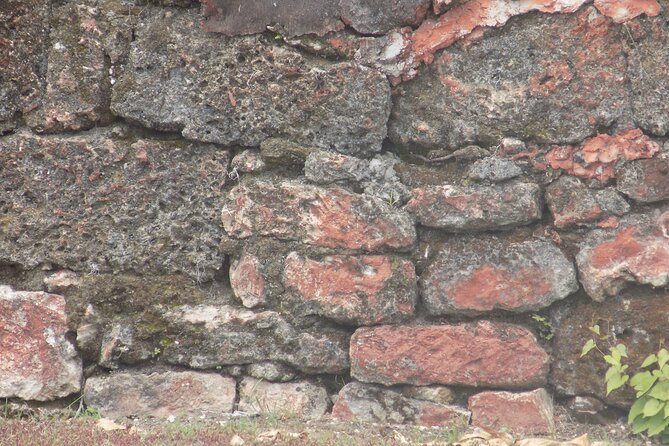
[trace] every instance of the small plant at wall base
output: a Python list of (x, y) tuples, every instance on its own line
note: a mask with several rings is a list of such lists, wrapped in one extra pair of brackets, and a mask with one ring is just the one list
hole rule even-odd
[[(628, 422), (632, 427), (635, 434), (646, 432), (649, 437), (658, 436), (664, 444), (669, 442), (669, 351), (661, 347), (657, 353), (647, 356), (640, 366), (642, 370), (631, 377), (627, 372), (629, 365), (623, 363), (623, 358), (628, 358), (627, 349), (624, 344), (619, 343), (609, 348), (609, 354), (604, 353), (594, 339), (589, 339), (583, 347), (581, 357), (586, 355), (593, 350), (598, 351), (609, 366), (604, 378), (607, 386), (607, 396), (613, 391), (628, 385), (636, 391), (636, 399), (630, 409), (628, 416)], [(608, 336), (601, 337), (599, 325), (595, 325), (589, 329), (601, 339), (607, 340)]]

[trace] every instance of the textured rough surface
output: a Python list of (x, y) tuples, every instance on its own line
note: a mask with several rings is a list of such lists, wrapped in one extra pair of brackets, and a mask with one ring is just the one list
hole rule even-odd
[(260, 362), (262, 363), (257, 363), (247, 366), (246, 371), (250, 376), (259, 380), (274, 382), (284, 382), (293, 380), (296, 376), (296, 374), (294, 370), (284, 364), (275, 362)]
[(212, 373), (167, 371), (150, 373), (128, 372), (92, 377), (86, 381), (83, 398), (87, 406), (96, 410), (104, 417), (114, 419), (129, 417), (148, 417), (167, 418), (171, 416), (184, 418), (211, 415), (220, 415), (232, 412), (236, 394), (236, 382), (231, 378)]
[(579, 147), (569, 146), (554, 147), (547, 153), (546, 158), (549, 166), (554, 169), (561, 169), (572, 175), (584, 178), (593, 178), (605, 183), (615, 177), (615, 166), (618, 161), (623, 160), (629, 161), (653, 157), (660, 149), (659, 144), (652, 140), (638, 129), (633, 129), (614, 135), (600, 134), (594, 137), (586, 139)]
[(230, 193), (221, 214), (223, 226), (228, 235), (238, 238), (247, 238), (253, 235), (271, 236), (284, 240), (295, 240), (316, 246), (354, 250), (372, 251), (383, 248), (400, 249), (410, 248), (415, 240), (415, 229), (409, 215), (399, 210), (391, 209), (382, 200), (352, 193), (342, 188), (323, 188), (291, 182), (284, 182), (277, 185), (267, 182), (251, 182), (235, 187)]
[(351, 63), (313, 63), (294, 50), (270, 44), (262, 36), (227, 38), (201, 33), (196, 10), (154, 11), (137, 30), (128, 65), (114, 84), (111, 109), (117, 115), (156, 130), (181, 132), (186, 138), (207, 142), (256, 146), (271, 136), (286, 136), (297, 142), (346, 153), (369, 154), (380, 150), (385, 134), (390, 105), (389, 85), (382, 75), (373, 70)]
[(297, 302), (297, 308), (292, 312), (299, 314), (319, 314), (341, 323), (359, 325), (368, 325), (405, 320), (413, 314), (416, 298), (416, 278), (413, 264), (409, 261), (385, 256), (360, 256), (356, 257), (330, 256), (320, 260), (309, 259), (294, 252), (287, 255), (283, 277), (283, 285)]
[(517, 312), (535, 311), (566, 297), (579, 289), (574, 266), (555, 245), (547, 241), (532, 240), (513, 242), (502, 237), (481, 236), (462, 238), (447, 244), (437, 254), (420, 278), (421, 293), (428, 312), (433, 315), (450, 314), (472, 314), (500, 309)]
[(470, 413), (461, 408), (407, 397), (397, 390), (392, 390), (382, 386), (355, 382), (347, 384), (340, 392), (333, 408), (333, 417), (340, 420), (371, 423), (406, 424), (413, 424), (427, 426), (442, 426), (467, 425)]
[(539, 185), (527, 183), (508, 184), (488, 186), (482, 185), (466, 186), (446, 185), (413, 189), (411, 199), (407, 204), (406, 209), (416, 216), (417, 221), (424, 226), (439, 228), (455, 232), (491, 230), (501, 229), (528, 224), (541, 218), (542, 206)]
[(251, 308), (265, 304), (268, 292), (266, 281), (263, 274), (263, 270), (261, 260), (257, 257), (248, 253), (243, 253), (239, 258), (234, 260), (230, 267), (230, 283), (236, 297), (241, 300), (242, 304), (247, 308)]
[(323, 151), (313, 151), (307, 156), (304, 167), (305, 178), (310, 181), (319, 184), (327, 184), (342, 181), (359, 181), (370, 178), (369, 161), (345, 155)]
[(348, 356), (346, 346), (349, 337), (343, 332), (331, 329), (300, 331), (289, 324), (276, 312), (268, 311), (257, 313), (228, 306), (200, 305), (193, 306), (185, 305), (169, 311), (165, 318), (173, 327), (173, 333), (167, 333), (170, 341), (163, 353), (163, 358), (169, 363), (189, 366), (198, 369), (213, 368), (217, 366), (253, 363), (265, 361), (281, 361), (306, 373), (340, 373), (348, 368)]
[(630, 282), (660, 287), (669, 284), (669, 210), (662, 213), (658, 211), (647, 215), (631, 215), (622, 220), (620, 229), (615, 231), (595, 230), (590, 233), (581, 245), (581, 249), (576, 257), (581, 282), (586, 292), (596, 301), (602, 301), (608, 296), (614, 296)]
[(661, 12), (661, 7), (657, 0), (595, 0), (593, 5), (602, 13), (611, 18), (617, 23), (623, 23), (632, 19), (642, 14), (649, 16), (656, 16)]
[(215, 216), (224, 199), (222, 190), (229, 154), (215, 146), (178, 141), (141, 139), (120, 128), (91, 131), (77, 136), (37, 136), (23, 131), (0, 139), (0, 182), (6, 187), (0, 206), (0, 261), (16, 263), (27, 269), (45, 263), (53, 263), (75, 271), (92, 273), (129, 270), (151, 273), (183, 272), (199, 281), (210, 279), (221, 266), (223, 257), (217, 250), (222, 231)]
[[(416, 79), (403, 85), (397, 93), (389, 127), (389, 136), (395, 144), (430, 148), (455, 148), (470, 143), (496, 144), (506, 135), (548, 143), (575, 143), (593, 134), (599, 126), (608, 126), (621, 117), (627, 101), (624, 85), (626, 78), (622, 43), (609, 20), (599, 15), (590, 7), (571, 15), (530, 15), (508, 24), (503, 30), (492, 30), (481, 39), (465, 47), (452, 47), (439, 54), (432, 65), (424, 69)], [(434, 49), (431, 36), (441, 34), (430, 28), (430, 21), (421, 26), (430, 39), (413, 51), (430, 55)], [(473, 1), (491, 15), (496, 13), (496, 8), (486, 9), (490, 0)], [(467, 17), (474, 17), (473, 27), (479, 25), (478, 17), (467, 10)], [(451, 10), (443, 16), (445, 25), (452, 23), (445, 18), (456, 10)], [(470, 6), (469, 2), (461, 7), (464, 12)], [(514, 2), (503, 2), (509, 9)], [(447, 41), (439, 40), (437, 47)], [(544, 2), (522, 2), (527, 4)]]
[(46, 0), (4, 0), (0, 5), (0, 135), (18, 126), (21, 113), (26, 113), (38, 107), (44, 92), (44, 79), (46, 70), (45, 57), (48, 42), (50, 2)]
[(554, 320), (555, 338), (553, 346), (550, 382), (559, 395), (592, 395), (610, 404), (628, 408), (634, 400), (635, 392), (630, 388), (621, 389), (606, 396), (606, 385), (603, 378), (609, 366), (594, 351), (581, 359), (581, 348), (593, 335), (589, 328), (595, 324), (599, 324), (603, 335), (615, 336), (616, 341), (626, 345), (630, 356), (624, 363), (639, 364), (651, 353), (657, 353), (659, 340), (669, 338), (669, 293), (665, 290), (650, 290), (645, 287), (637, 287), (624, 291), (604, 304), (585, 299), (580, 299), (556, 311)]
[(82, 374), (82, 364), (72, 343), (66, 338), (67, 328), (67, 321), (65, 309), (65, 299), (59, 295), (36, 292), (15, 291), (4, 285), (0, 285), (0, 366), (0, 397), (44, 401), (65, 397), (80, 390)]
[(531, 333), (522, 327), (485, 321), (470, 324), (418, 326), (385, 326), (357, 329), (351, 340), (351, 375), (360, 381), (390, 385), (404, 383), (418, 385), (435, 384), (481, 386), (496, 388), (523, 388), (545, 385), (549, 364), (548, 357)]
[(555, 430), (553, 411), (553, 405), (551, 397), (545, 389), (539, 389), (529, 392), (516, 393), (506, 392), (482, 392), (470, 397), (468, 407), (472, 414), (472, 425), (496, 431), (507, 429), (515, 433), (527, 435), (532, 434), (552, 434)]
[(239, 386), (240, 399), (239, 404), (240, 411), (252, 414), (262, 413), (291, 415), (309, 419), (319, 418), (326, 413), (330, 405), (330, 401), (326, 388), (306, 381), (296, 381), (288, 383), (271, 383), (248, 377), (242, 380)]
[(477, 161), (472, 165), (467, 174), (469, 178), (479, 181), (499, 182), (514, 178), (518, 176), (522, 173), (522, 169), (517, 164), (512, 161), (494, 156), (490, 156)]
[(430, 0), (342, 0), (338, 1), (320, 0), (280, 0), (270, 3), (263, 0), (204, 0), (205, 29), (230, 35), (249, 34), (263, 32), (269, 27), (291, 36), (314, 33), (322, 35), (330, 31), (343, 29), (345, 24), (351, 26), (358, 32), (367, 34), (384, 33), (393, 28), (408, 25), (417, 25), (425, 16), (430, 4)]
[(569, 176), (561, 176), (558, 180), (550, 184), (546, 189), (545, 195), (549, 210), (553, 216), (555, 226), (559, 228), (574, 226), (585, 226), (609, 217), (622, 215), (629, 211), (630, 207), (623, 197), (611, 188), (596, 191), (589, 188), (577, 178)]
[(625, 164), (617, 173), (617, 186), (618, 190), (633, 199), (645, 203), (661, 201), (669, 199), (669, 155), (663, 158), (650, 159), (635, 161)]

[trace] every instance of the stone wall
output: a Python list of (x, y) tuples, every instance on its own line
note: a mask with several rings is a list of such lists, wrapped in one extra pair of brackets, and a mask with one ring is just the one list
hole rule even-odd
[(303, 416), (431, 425), (468, 421), (480, 426), (538, 433), (553, 429), (553, 402), (579, 408), (627, 407), (633, 395), (622, 392), (606, 396), (600, 359), (578, 357), (595, 322), (628, 346), (633, 361), (655, 349), (669, 334), (669, 6), (664, 1), (596, 0), (514, 1), (506, 0), (278, 0), (274, 2), (205, 0), (6, 0), (0, 4), (0, 397), (35, 410), (78, 397), (105, 416), (218, 416), (232, 412), (292, 412)]

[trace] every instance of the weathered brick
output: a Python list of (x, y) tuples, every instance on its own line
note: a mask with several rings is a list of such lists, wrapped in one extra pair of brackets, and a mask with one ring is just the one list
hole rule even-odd
[(0, 362), (0, 397), (45, 401), (65, 397), (80, 390), (82, 374), (82, 364), (73, 345), (66, 337), (68, 331), (65, 307), (65, 299), (59, 295), (36, 292), (14, 291), (9, 286), (0, 285)]
[(148, 417), (167, 418), (171, 416), (180, 417), (220, 416), (232, 412), (236, 396), (236, 383), (232, 378), (213, 373), (207, 373), (186, 371), (180, 372), (170, 371), (159, 373), (143, 373), (134, 371), (117, 373), (105, 376), (97, 376), (87, 379), (83, 397), (86, 405), (98, 411), (102, 416), (113, 419), (125, 417)]
[(427, 426), (442, 426), (467, 425), (470, 413), (457, 406), (448, 405), (407, 397), (398, 391), (381, 386), (356, 382), (348, 383), (340, 392), (332, 412), (333, 417), (340, 420), (372, 423), (397, 424), (413, 424)]
[(669, 210), (661, 214), (658, 212), (647, 215), (631, 215), (623, 219), (618, 230), (594, 230), (586, 237), (576, 258), (582, 284), (587, 293), (596, 301), (602, 301), (608, 296), (614, 296), (630, 282), (651, 285), (658, 287), (669, 284), (669, 243), (667, 239), (669, 232)]
[(486, 186), (485, 185), (465, 186), (448, 185), (417, 188), (412, 191), (413, 196), (405, 208), (417, 217), (418, 222), (426, 226), (457, 232), (502, 229), (528, 224), (541, 218), (542, 207), (541, 192), (538, 184), (522, 183)]
[(360, 256), (356, 257), (332, 256), (317, 260), (310, 259), (293, 252), (286, 257), (282, 283), (286, 289), (298, 302), (299, 314), (319, 314), (342, 323), (361, 325), (384, 323), (405, 319), (413, 314), (416, 298), (416, 279), (413, 265), (410, 261), (384, 256)]
[(408, 383), (416, 385), (439, 384), (452, 385), (485, 386), (495, 388), (524, 388), (544, 385), (548, 374), (549, 358), (532, 334), (523, 327), (484, 321), (473, 324), (418, 326), (385, 326), (357, 329), (351, 340), (351, 375), (360, 381), (388, 385)]
[(237, 238), (247, 238), (253, 235), (270, 236), (285, 240), (295, 240), (316, 246), (365, 251), (372, 251), (380, 249), (396, 249), (405, 250), (413, 245), (416, 237), (415, 230), (410, 216), (402, 211), (390, 207), (380, 199), (353, 193), (338, 187), (324, 188), (292, 182), (284, 182), (277, 185), (272, 183), (259, 181), (243, 184), (234, 188), (230, 193), (221, 215), (223, 226), (228, 235)]
[(468, 407), (472, 414), (472, 425), (486, 429), (497, 431), (505, 429), (521, 435), (536, 434), (552, 434), (555, 430), (555, 425), (553, 417), (553, 406), (551, 397), (544, 388), (528, 392), (517, 393), (498, 391), (481, 392), (470, 397)]
[(516, 242), (500, 237), (480, 236), (462, 238), (451, 241), (442, 248), (427, 267), (420, 280), (422, 296), (428, 312), (433, 315), (450, 314), (473, 314), (500, 309), (515, 312), (535, 311), (565, 297), (579, 289), (574, 266), (555, 245), (547, 241), (531, 240)]

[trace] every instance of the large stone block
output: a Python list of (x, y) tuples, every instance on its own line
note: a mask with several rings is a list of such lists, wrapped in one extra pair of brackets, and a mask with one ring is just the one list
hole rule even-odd
[(170, 328), (165, 336), (169, 339), (161, 357), (169, 363), (203, 369), (226, 365), (247, 364), (269, 361), (283, 362), (306, 373), (317, 374), (327, 373), (334, 374), (344, 372), (349, 366), (347, 347), (348, 335), (342, 331), (331, 329), (316, 328), (309, 330), (299, 330), (291, 325), (278, 313), (271, 311), (255, 313), (251, 311), (227, 306), (203, 305), (183, 305), (168, 311), (164, 317)]
[(296, 302), (296, 314), (319, 314), (344, 324), (367, 325), (390, 322), (405, 319), (412, 315), (416, 301), (416, 278), (413, 264), (406, 260), (384, 256), (329, 256), (319, 261), (305, 257), (293, 252), (286, 257), (283, 278), (283, 285)]
[(239, 410), (251, 414), (261, 413), (297, 416), (301, 418), (314, 419), (321, 417), (326, 413), (331, 403), (325, 387), (306, 381), (300, 381), (285, 383), (271, 383), (253, 378), (247, 377), (241, 381), (239, 388), (240, 395)]
[(458, 232), (503, 229), (531, 223), (541, 218), (542, 208), (541, 190), (537, 184), (525, 183), (508, 183), (499, 185), (489, 185), (459, 186), (453, 185), (431, 186), (412, 190), (412, 199), (407, 203), (406, 209), (416, 216), (417, 221), (423, 225)]
[(472, 424), (478, 427), (497, 431), (506, 429), (521, 435), (542, 434), (552, 434), (555, 430), (555, 426), (553, 414), (553, 405), (551, 397), (545, 389), (538, 389), (533, 391), (516, 393), (495, 391), (482, 392), (470, 397), (468, 407), (472, 414)]
[(374, 70), (352, 63), (314, 63), (295, 50), (274, 44), (262, 36), (228, 38), (201, 32), (196, 10), (162, 10), (150, 8), (145, 19), (137, 29), (128, 65), (114, 85), (111, 108), (117, 115), (156, 130), (181, 132), (185, 137), (199, 141), (254, 146), (273, 136), (288, 137), (296, 142), (348, 153), (369, 154), (381, 150), (381, 143), (385, 137), (390, 105), (390, 88), (384, 76)]
[(531, 240), (516, 242), (500, 237), (483, 236), (460, 238), (446, 244), (427, 267), (420, 280), (422, 296), (429, 314), (435, 315), (448, 314), (473, 314), (500, 309), (514, 312), (535, 311), (565, 297), (579, 289), (574, 265), (558, 248), (548, 241)]
[(596, 301), (602, 301), (608, 296), (614, 296), (630, 282), (660, 287), (669, 284), (669, 211), (656, 211), (648, 214), (630, 215), (624, 218), (617, 230), (594, 230), (586, 237), (576, 258), (581, 282), (586, 292)]
[(340, 391), (332, 413), (334, 418), (341, 420), (370, 423), (399, 424), (413, 424), (425, 426), (446, 426), (451, 427), (455, 425), (466, 426), (469, 420), (469, 412), (459, 407), (408, 397), (399, 391), (381, 386), (356, 382), (348, 384)]
[(181, 272), (200, 282), (209, 280), (224, 261), (217, 247), (223, 232), (216, 215), (224, 200), (222, 189), (230, 153), (215, 146), (171, 140), (141, 139), (119, 127), (112, 129), (99, 129), (73, 136), (37, 136), (25, 131), (0, 139), (0, 180), (4, 188), (0, 209), (0, 261), (15, 263), (27, 269), (46, 263), (85, 273), (132, 271), (153, 274)]
[(63, 296), (41, 292), (30, 292), (14, 291), (8, 286), (0, 285), (0, 397), (45, 401), (64, 397), (79, 391), (81, 386), (82, 372), (82, 364), (73, 345), (66, 337), (68, 331), (64, 300)]
[(471, 324), (416, 326), (385, 326), (357, 329), (351, 340), (351, 375), (361, 381), (388, 385), (401, 384), (425, 385), (430, 384), (481, 386), (496, 388), (526, 388), (545, 384), (549, 366), (549, 357), (531, 333), (523, 327), (486, 321)]
[(385, 202), (377, 198), (353, 193), (338, 187), (325, 188), (293, 182), (274, 183), (263, 181), (242, 183), (231, 191), (221, 213), (222, 224), (228, 235), (237, 238), (247, 238), (253, 236), (269, 236), (284, 240), (297, 240), (315, 246), (353, 250), (372, 251), (383, 249), (395, 249), (406, 250), (412, 246), (416, 237), (413, 221), (405, 212), (391, 207)]
[(231, 378), (212, 373), (207, 373), (186, 371), (182, 372), (169, 371), (152, 373), (124, 372), (92, 377), (86, 381), (83, 398), (87, 406), (96, 410), (104, 417), (115, 419), (126, 417), (148, 417), (167, 418), (171, 416), (180, 417), (220, 416), (232, 412), (236, 396), (236, 382)]
[[(389, 136), (394, 143), (412, 148), (456, 148), (470, 143), (497, 144), (506, 135), (514, 135), (522, 139), (546, 143), (576, 143), (593, 134), (597, 128), (609, 126), (621, 117), (629, 103), (626, 92), (626, 65), (621, 38), (617, 29), (607, 18), (598, 14), (594, 8), (585, 8), (576, 13), (549, 15), (532, 14), (510, 22), (502, 29), (489, 31), (479, 40), (470, 41), (468, 45), (454, 46), (438, 54), (431, 66), (423, 68), (413, 81), (403, 84), (397, 91), (389, 125)], [(491, 19), (489, 25), (495, 26), (506, 21), (508, 9), (523, 8), (507, 1), (477, 0), (452, 9), (434, 27), (427, 21), (412, 36), (411, 49), (417, 58), (432, 58), (436, 49), (445, 47), (480, 25), (481, 16)], [(575, 10), (580, 2), (549, 2), (556, 9)], [(442, 27), (465, 27), (464, 31), (456, 29), (451, 39), (443, 36)], [(547, 2), (524, 2), (534, 5)], [(492, 8), (491, 3), (503, 4)]]

